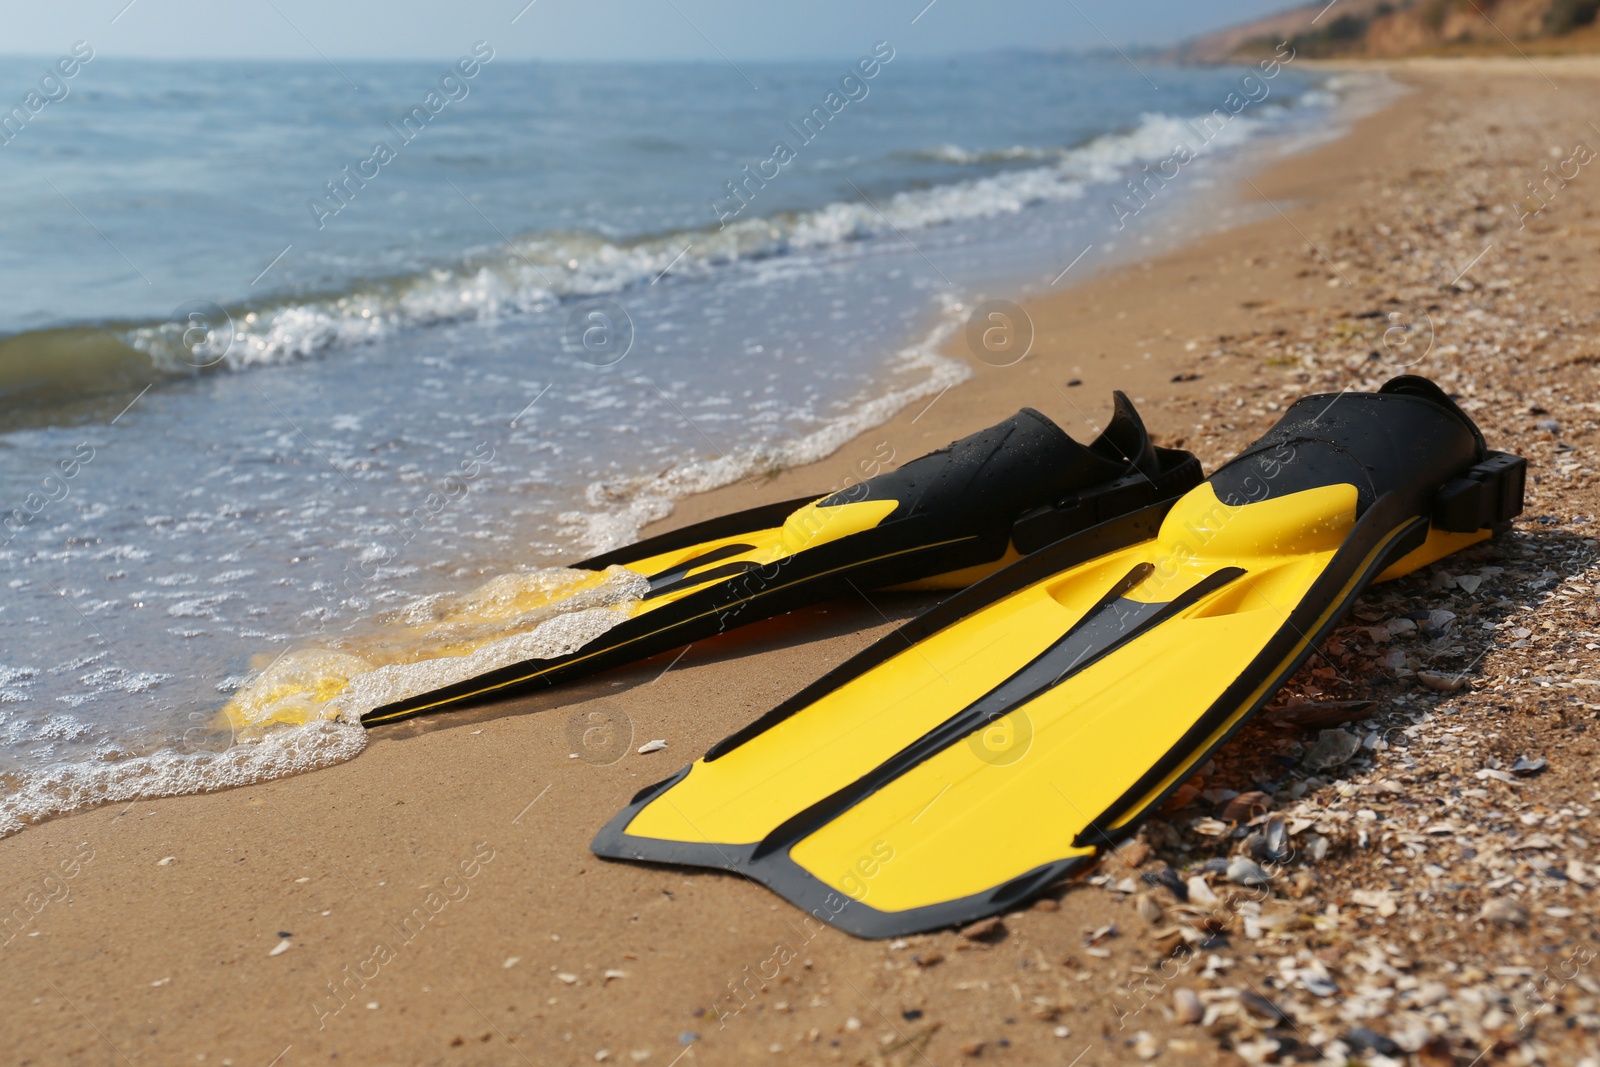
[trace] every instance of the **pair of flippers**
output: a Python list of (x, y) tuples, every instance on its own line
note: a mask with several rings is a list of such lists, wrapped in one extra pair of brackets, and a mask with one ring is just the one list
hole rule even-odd
[(912, 584), (971, 585), (847, 661), (665, 781), (644, 789), (599, 832), (592, 849), (602, 857), (726, 868), (760, 881), (820, 920), (861, 936), (894, 936), (971, 921), (1013, 907), (1092, 863), (1096, 852), (1123, 839), (1278, 690), (1371, 582), (1400, 575), (1485, 538), (1521, 510), (1525, 461), (1489, 450), (1472, 420), (1428, 379), (1402, 375), (1376, 392), (1310, 396), (1294, 404), (1266, 435), (1204, 481), (1192, 455), (1153, 447), (1125, 396), (1104, 434), (1084, 448), (1032, 410), (901, 468), (819, 501), (793, 501), (688, 528), (579, 565), (623, 565), (650, 576), (650, 591), (634, 617), (568, 657), (529, 663), (370, 714), (369, 723), (504, 694), (668, 649), (724, 629), (854, 589)]

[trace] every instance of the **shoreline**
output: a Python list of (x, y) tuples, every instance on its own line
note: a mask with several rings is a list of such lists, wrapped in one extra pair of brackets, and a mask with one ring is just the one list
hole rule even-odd
[[(0, 841), (0, 915), (23, 916), (1, 947), (0, 989), (14, 1006), (0, 1034), (19, 1062), (333, 1063), (746, 1063), (797, 1050), (805, 1061), (922, 1062), (1069, 1060), (1089, 1044), (1117, 1063), (1137, 1030), (1154, 1032), (1179, 1062), (1231, 1062), (1212, 1033), (1145, 1011), (1133, 1026), (1116, 992), (1152, 959), (1128, 896), (1080, 885), (1005, 919), (1004, 937), (980, 942), (947, 932), (888, 943), (799, 930), (789, 907), (760, 887), (729, 875), (603, 863), (586, 850), (598, 826), (638, 789), (669, 774), (926, 603), (920, 596), (883, 594), (865, 603), (831, 603), (533, 698), (379, 731), (359, 760), (246, 788), (100, 808), (56, 819)], [(1284, 397), (1373, 377), (1367, 309), (1456, 299), (1338, 251), (1350, 233), (1400, 224), (1400, 204), (1370, 195), (1385, 185), (1448, 192), (1449, 174), (1411, 178), (1415, 148), (1472, 119), (1544, 100), (1540, 76), (1503, 63), (1492, 89), (1461, 74), (1388, 66), (1415, 91), (1328, 142), (1250, 176), (1240, 196), (1270, 202), (1264, 217), (1057, 292), (1020, 301), (1036, 328), (1032, 355), (1010, 368), (969, 360), (974, 375), (925, 404), (916, 403), (816, 463), (685, 498), (653, 532), (776, 499), (828, 491), (885, 448), (907, 460), (1032, 404), (1086, 442), (1120, 387), (1136, 401), (1157, 443), (1196, 451), (1209, 471), (1273, 420)], [(603, 767), (569, 758), (571, 731), (599, 712), (629, 735), (621, 760)], [(1494, 409), (1481, 417), (1493, 443), (1554, 465), (1554, 444)], [(1600, 193), (1576, 184), (1543, 225), (1552, 250)], [(1593, 507), (1589, 481), (1557, 494), (1530, 485), (1528, 517)], [(1372, 872), (1333, 865), (1316, 870), (1336, 911)], [(1443, 353), (1456, 336), (1445, 330), (1437, 373), (1487, 375)], [(1578, 788), (1562, 767), (1523, 790)], [(1118, 924), (1125, 933), (1090, 951), (1083, 932)], [(1117, 878), (1149, 861), (1125, 854), (1107, 863)], [(1472, 242), (1438, 254), (1459, 268), (1480, 245)], [(1178, 847), (1154, 832), (1135, 844), (1176, 856)], [(640, 743), (666, 738), (666, 753), (635, 755)], [(1595, 379), (1596, 364), (1578, 362), (1568, 374)], [(1560, 420), (1581, 409), (1539, 401)], [(1482, 668), (1513, 678), (1496, 653)], [(959, 332), (944, 354), (966, 358)]]

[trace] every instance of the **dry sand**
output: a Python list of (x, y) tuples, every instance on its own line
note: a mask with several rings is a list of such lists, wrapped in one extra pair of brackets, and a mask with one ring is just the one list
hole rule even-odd
[[(1240, 199), (1273, 202), (1260, 221), (1026, 304), (1039, 333), (1031, 356), (1012, 368), (985, 367), (924, 411), (909, 410), (819, 464), (684, 502), (673, 523), (834, 486), (886, 444), (907, 459), (1031, 403), (1085, 437), (1118, 386), (1133, 394), (1162, 444), (1184, 443), (1212, 467), (1272, 422), (1286, 400), (1308, 391), (1377, 385), (1405, 358), (1474, 405), (1492, 444), (1526, 453), (1539, 477), (1514, 535), (1374, 595), (1287, 690), (1297, 698), (1379, 700), (1355, 759), (1310, 775), (1315, 735), (1264, 722), (1231, 748), (1167, 821), (1153, 824), (1094, 878), (1011, 917), (983, 940), (946, 932), (889, 944), (803, 930), (788, 904), (735, 876), (604, 863), (586, 851), (594, 830), (638, 788), (665, 776), (925, 603), (888, 594), (781, 619), (540, 698), (376, 733), (369, 750), (348, 765), (220, 794), (150, 801), (59, 819), (0, 841), (0, 905), (27, 924), (0, 937), (0, 1061), (19, 1064), (490, 1064), (838, 1062), (1211, 1062), (1357, 1058), (1425, 1063), (1573, 1062), (1596, 1053), (1600, 988), (1589, 976), (1600, 938), (1588, 925), (1600, 843), (1588, 726), (1597, 707), (1594, 510), (1598, 169), (1584, 168), (1521, 230), (1510, 202), (1581, 141), (1600, 145), (1591, 63), (1473, 62), (1469, 74), (1447, 63), (1408, 64), (1397, 76), (1416, 90), (1342, 139), (1255, 177)], [(1197, 864), (1248, 848), (1232, 822), (1287, 811), (1300, 857), (1248, 899)], [(569, 757), (573, 719), (599, 710), (625, 725), (629, 753), (608, 767)], [(1200, 916), (1138, 878), (1173, 864), (1207, 880), (1222, 901)], [(1370, 631), (1417, 609), (1455, 612), (1436, 633)], [(1472, 686), (1443, 694), (1417, 682), (1432, 668)], [(1549, 760), (1543, 774), (1511, 774), (1516, 753)], [(670, 741), (665, 753), (632, 752), (655, 737)], [(1182, 1021), (1191, 992), (1206, 1018)]]

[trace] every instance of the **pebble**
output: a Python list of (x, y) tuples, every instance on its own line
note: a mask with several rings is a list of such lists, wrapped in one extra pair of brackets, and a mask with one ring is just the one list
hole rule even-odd
[(1136, 839), (1124, 843), (1115, 850), (1114, 855), (1116, 859), (1131, 869), (1135, 869), (1142, 865), (1149, 857), (1151, 848), (1143, 842)]
[(1444, 983), (1435, 981), (1423, 984), (1416, 992), (1413, 997), (1413, 1003), (1420, 1007), (1430, 1007), (1449, 999), (1449, 989)]
[(1219, 899), (1206, 882), (1203, 877), (1196, 875), (1188, 879), (1187, 886), (1189, 902), (1204, 907), (1213, 907), (1220, 903)]
[(962, 929), (960, 933), (963, 938), (972, 941), (979, 941), (1004, 936), (1005, 929), (999, 917), (990, 917), (978, 921)]
[(1467, 687), (1467, 680), (1465, 674), (1450, 674), (1426, 670), (1416, 672), (1417, 680), (1429, 688), (1439, 691), (1451, 692), (1463, 690)]
[(663, 739), (650, 740), (637, 749), (638, 754), (648, 754), (664, 750), (668, 747), (668, 742)]
[(1185, 882), (1171, 866), (1165, 866), (1154, 872), (1147, 872), (1141, 876), (1143, 881), (1149, 885), (1167, 888), (1178, 901), (1183, 902), (1188, 902), (1188, 888)]
[(981, 1055), (986, 1046), (986, 1042), (979, 1040), (964, 1043), (958, 1047), (961, 1055), (971, 1058), (975, 1058)]
[(1357, 1027), (1344, 1034), (1344, 1042), (1356, 1051), (1368, 1051), (1391, 1057), (1400, 1054), (1401, 1050), (1398, 1044), (1386, 1036), (1364, 1027)]
[(1191, 1025), (1200, 1023), (1204, 1016), (1204, 1008), (1197, 994), (1187, 987), (1179, 987), (1174, 990), (1173, 999), (1175, 1020), (1181, 1024)]
[(1495, 925), (1511, 927), (1521, 927), (1526, 925), (1528, 916), (1527, 909), (1516, 901), (1502, 897), (1497, 897), (1485, 903), (1480, 910), (1479, 917)]
[(1361, 748), (1361, 738), (1347, 731), (1336, 729), (1326, 729), (1319, 732), (1317, 740), (1302, 758), (1302, 765), (1311, 770), (1321, 770), (1339, 766), (1349, 761)]
[(274, 957), (280, 955), (290, 949), (292, 942), (286, 938), (281, 940), (273, 949), (269, 951), (269, 956)]
[(1282, 815), (1273, 815), (1262, 829), (1247, 839), (1247, 845), (1252, 856), (1259, 860), (1277, 863), (1289, 858), (1293, 851), (1289, 842), (1289, 833), (1286, 821)]
[(1527, 777), (1536, 775), (1546, 769), (1547, 761), (1541, 758), (1532, 760), (1519, 756), (1513, 763), (1510, 769), (1511, 773), (1518, 776)]
[(1053, 1033), (1055, 1037), (1062, 1039), (1068, 1038), (1072, 1035), (1070, 1028), (1064, 1025), (1059, 1025), (1054, 1028)]
[(1164, 1044), (1147, 1031), (1140, 1031), (1133, 1036), (1131, 1043), (1132, 1049), (1141, 1060), (1151, 1060), (1159, 1056), (1164, 1049)]
[(1288, 1014), (1274, 1002), (1256, 992), (1247, 990), (1239, 993), (1239, 1001), (1247, 1010), (1260, 1017), (1274, 1023), (1285, 1022), (1289, 1020)]
[(1265, 885), (1270, 882), (1270, 876), (1260, 865), (1251, 860), (1241, 857), (1237, 857), (1229, 864), (1226, 876), (1229, 881), (1241, 886), (1256, 886)]
[(1395, 914), (1398, 909), (1393, 893), (1389, 889), (1369, 890), (1354, 890), (1351, 894), (1351, 899), (1354, 903), (1374, 910), (1382, 917), (1386, 918)]
[(1265, 793), (1258, 790), (1240, 794), (1227, 802), (1220, 816), (1225, 822), (1247, 822), (1270, 809), (1272, 799)]
[(1331, 979), (1315, 974), (1306, 974), (1301, 976), (1301, 983), (1307, 991), (1320, 998), (1328, 998), (1339, 994), (1339, 987)]

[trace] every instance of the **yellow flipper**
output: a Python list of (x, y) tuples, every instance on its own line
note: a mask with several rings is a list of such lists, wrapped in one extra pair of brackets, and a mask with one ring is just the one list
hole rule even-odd
[[(1480, 441), (1463, 415), (1409, 378), (1389, 392), (1352, 396), (1338, 419), (1312, 416), (1333, 398), (1309, 398), (1292, 408), (1272, 435), (1175, 504), (1154, 536), (1081, 559), (1066, 545), (1034, 555), (968, 591), (819, 681), (667, 782), (644, 791), (599, 834), (593, 848), (602, 856), (718, 866), (754, 876), (825, 921), (867, 936), (890, 936), (960, 922), (1001, 910), (1087, 863), (1097, 849), (1120, 838), (1272, 695), (1357, 595), (1388, 567), (1487, 537), (1503, 506), (1480, 526), (1478, 511), (1441, 520), (1471, 531), (1428, 530), (1434, 503), (1486, 464)], [(1434, 469), (1409, 457), (1420, 450), (1435, 456)], [(1470, 503), (1504, 488), (1494, 478)]]

